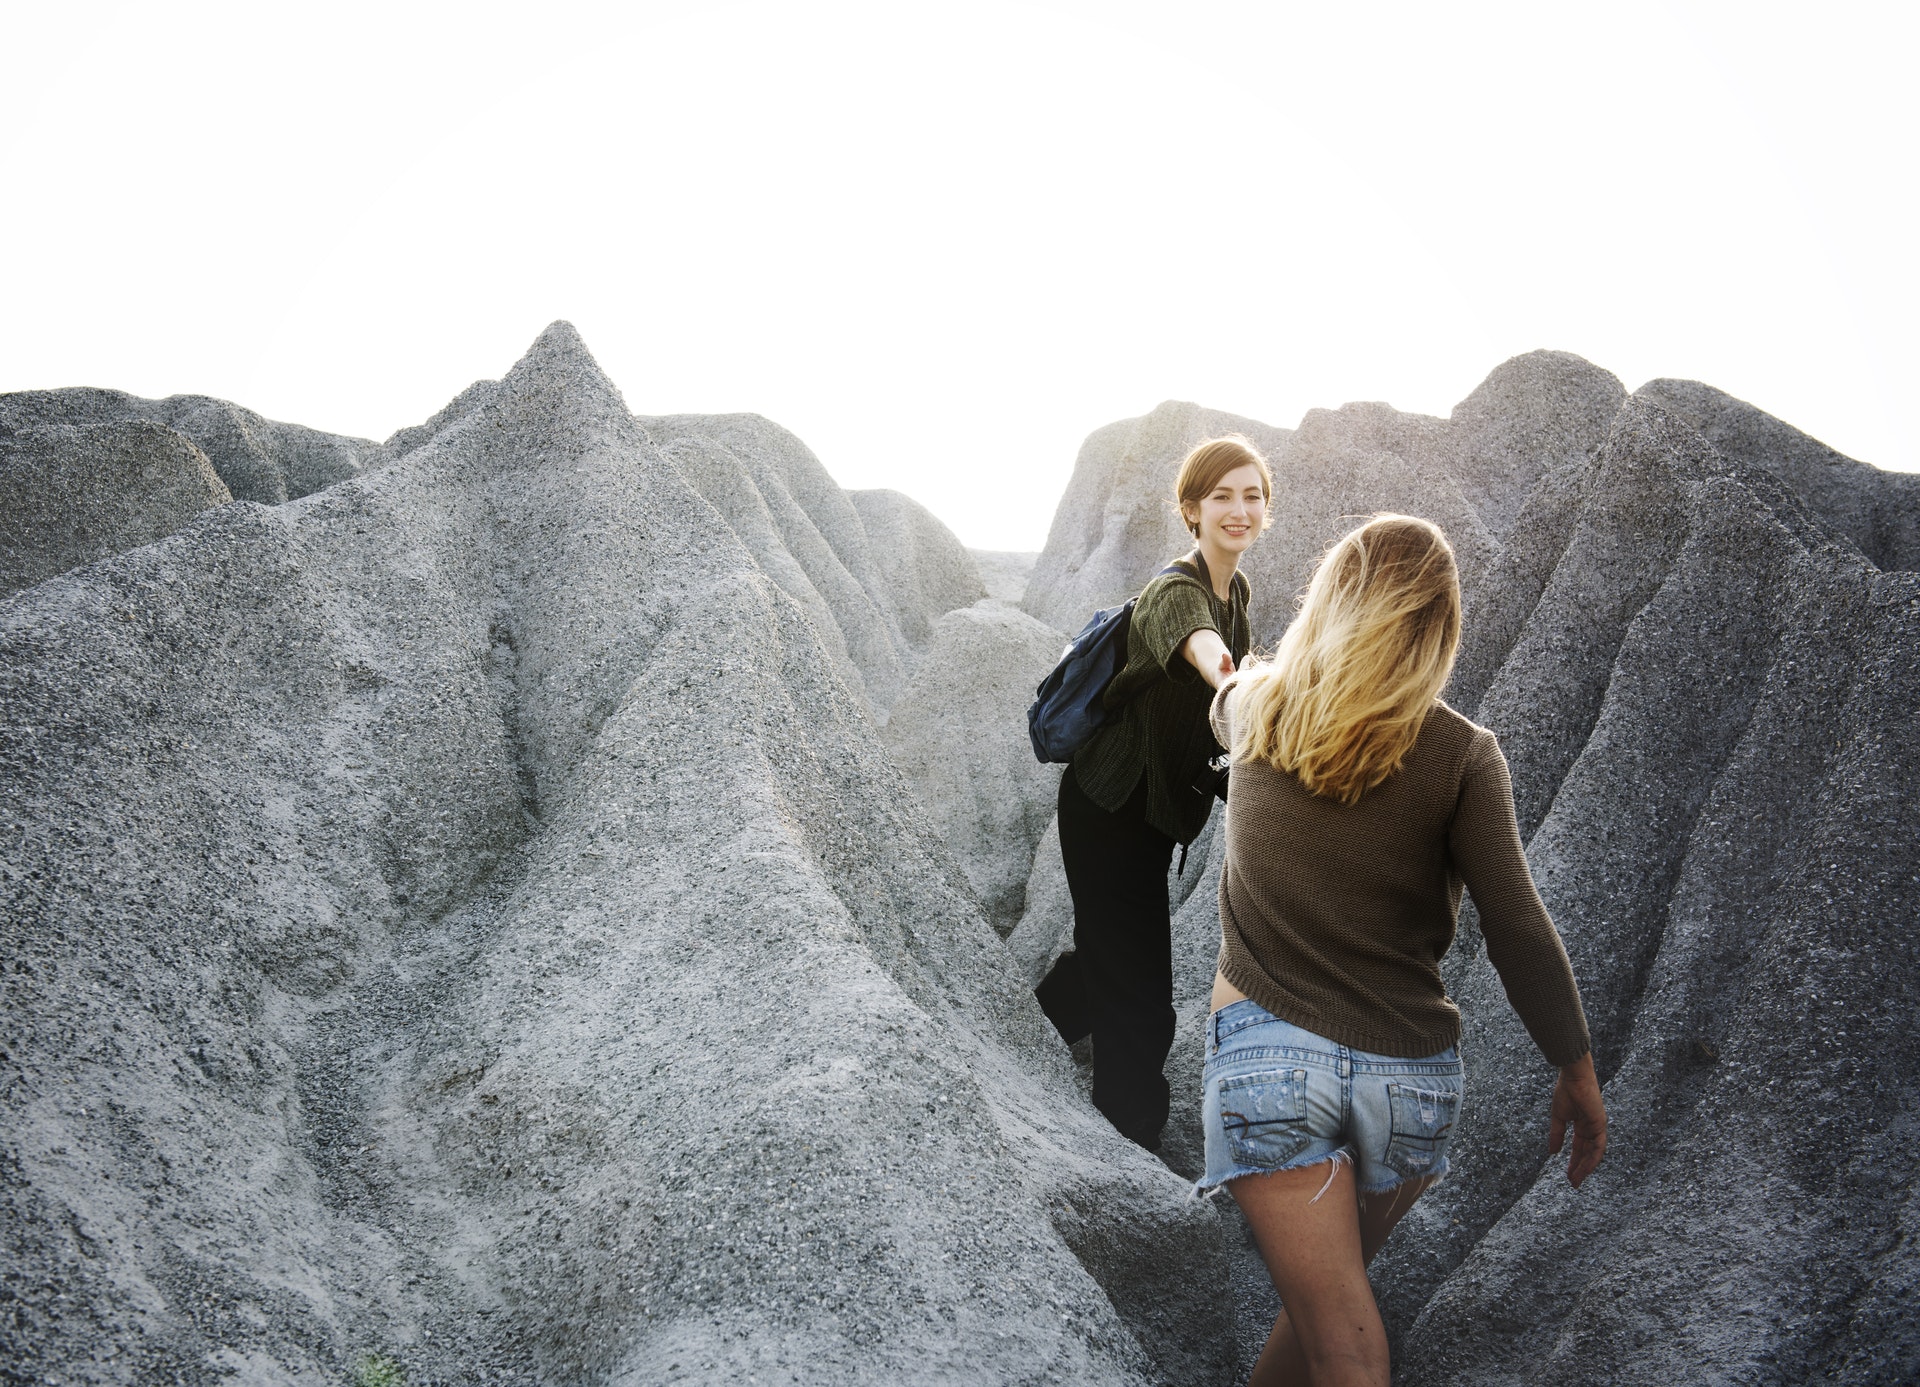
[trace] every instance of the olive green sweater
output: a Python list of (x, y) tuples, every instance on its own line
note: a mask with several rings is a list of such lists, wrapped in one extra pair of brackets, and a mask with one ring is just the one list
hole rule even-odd
[[(1565, 948), (1532, 882), (1515, 819), (1508, 768), (1494, 735), (1437, 700), (1402, 766), (1351, 806), (1308, 792), (1296, 777), (1264, 762), (1236, 763), (1232, 768), (1220, 893), (1222, 936), (1219, 970), (1228, 981), (1274, 1015), (1353, 1048), (1412, 1059), (1458, 1044), (1461, 1017), (1443, 987), (1439, 965), (1454, 937), (1463, 884), (1474, 895), (1487, 952), (1520, 1019), (1549, 1062), (1562, 1067), (1589, 1052), (1588, 1029)], [(1223, 744), (1231, 745), (1235, 685), (1230, 682), (1212, 704), (1212, 726)]]
[[(1109, 812), (1121, 810), (1145, 775), (1147, 823), (1180, 843), (1190, 844), (1204, 827), (1215, 799), (1191, 787), (1207, 761), (1219, 753), (1207, 713), (1214, 690), (1180, 651), (1190, 634), (1206, 627), (1217, 632), (1237, 663), (1246, 657), (1251, 641), (1247, 610), (1251, 590), (1244, 575), (1236, 571), (1229, 585), (1229, 598), (1223, 602), (1202, 582), (1181, 572), (1157, 576), (1140, 593), (1130, 620), (1126, 663), (1105, 692), (1106, 703), (1120, 715), (1097, 733), (1073, 756), (1073, 774), (1088, 798)], [(1201, 573), (1207, 572), (1196, 552), (1183, 559)]]

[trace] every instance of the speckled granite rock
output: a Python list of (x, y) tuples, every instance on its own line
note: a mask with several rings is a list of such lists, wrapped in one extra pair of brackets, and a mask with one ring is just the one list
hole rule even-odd
[[(367, 1354), (392, 1359), (412, 1382), (1227, 1382), (1233, 1370), (1229, 1313), (1208, 1291), (1221, 1278), (1221, 1220), (1174, 1175), (1107, 1129), (880, 742), (863, 682), (879, 683), (892, 614), (834, 638), (822, 613), (862, 612), (859, 512), (823, 492), (764, 420), (637, 421), (565, 325), (555, 325), (505, 380), (474, 387), (434, 426), (391, 441), (378, 469), (287, 505), (223, 505), (178, 532), (0, 603), (0, 1208), (4, 1209), (5, 1376), (30, 1381), (342, 1381)], [(791, 566), (776, 573), (696, 484), (681, 439), (732, 454), (763, 500), (785, 493), (808, 520), (767, 504)]]
[(1852, 541), (1876, 566), (1884, 570), (1920, 570), (1920, 474), (1884, 471), (1846, 456), (1755, 407), (1699, 382), (1662, 379), (1645, 384), (1638, 393), (1657, 401), (1687, 423), (1726, 458), (1773, 473), (1791, 489), (1823, 525)]
[(1909, 1024), (1920, 978), (1911, 944), (1920, 909), (1920, 847), (1914, 795), (1920, 784), (1920, 574), (1879, 572), (1817, 521), (1773, 473), (1725, 458), (1647, 394), (1620, 411), (1554, 575), (1478, 712), (1526, 772), (1519, 804), (1537, 878), (1580, 976), (1612, 1122), (1609, 1160), (1580, 1194), (1569, 1192), (1539, 1143), (1549, 1074), (1505, 1006), (1497, 977), (1467, 939), (1448, 969), (1472, 1027), (1457, 1176), (1420, 1205), (1378, 1270), (1406, 1330), (1408, 1382), (1596, 1381), (1907, 1381), (1920, 1359), (1920, 1338), (1907, 1307), (1917, 1257), (1897, 1236), (1920, 1163), (1905, 1130), (1920, 1047)]
[(209, 459), (215, 471), (235, 499), (275, 504), (316, 491), (360, 473), (377, 448), (372, 442), (270, 420), (228, 402), (201, 396), (178, 395), (157, 401), (96, 387), (29, 391), (0, 395), (0, 430), (60, 425), (83, 426), (144, 420), (164, 424), (190, 439)]
[(969, 551), (990, 598), (1016, 604), (1021, 602), (1039, 555), (1035, 552), (1015, 551), (999, 551), (974, 549)]
[(97, 559), (164, 537), (204, 510), (232, 499), (203, 453), (179, 432), (147, 420), (82, 426), (64, 425), (0, 430), (0, 598)]
[(916, 647), (933, 640), (935, 619), (984, 599), (989, 595), (973, 557), (948, 528), (915, 500), (897, 491), (880, 489), (846, 492), (870, 536), (885, 536), (885, 543), (875, 545), (876, 560), (902, 635)]
[(1036, 761), (1027, 735), (1025, 713), (1036, 686), (1059, 657), (1066, 637), (1005, 602), (985, 601), (945, 613), (932, 623), (930, 640), (884, 732), (896, 762), (962, 867), (996, 931), (1007, 935), (1025, 912), (1027, 882), (1035, 849), (1053, 817), (1060, 768)]

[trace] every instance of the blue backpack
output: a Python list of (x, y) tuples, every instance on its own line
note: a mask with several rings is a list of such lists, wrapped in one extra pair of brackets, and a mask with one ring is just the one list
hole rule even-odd
[[(1116, 716), (1104, 703), (1105, 690), (1126, 663), (1128, 631), (1137, 596), (1118, 606), (1097, 611), (1066, 649), (1058, 663), (1040, 683), (1028, 710), (1029, 732), (1035, 755), (1042, 762), (1066, 763), (1098, 731)], [(1181, 574), (1200, 579), (1185, 562), (1175, 562), (1155, 575)]]

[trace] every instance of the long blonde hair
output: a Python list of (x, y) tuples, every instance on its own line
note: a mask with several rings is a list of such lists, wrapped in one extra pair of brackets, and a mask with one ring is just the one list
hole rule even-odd
[(1455, 556), (1441, 529), (1424, 519), (1381, 513), (1330, 546), (1313, 575), (1304, 603), (1269, 661), (1256, 663), (1241, 679), (1235, 707), (1235, 761), (1263, 760), (1298, 777), (1307, 790), (1350, 805), (1402, 765), (1453, 666), (1461, 629), (1461, 601)]

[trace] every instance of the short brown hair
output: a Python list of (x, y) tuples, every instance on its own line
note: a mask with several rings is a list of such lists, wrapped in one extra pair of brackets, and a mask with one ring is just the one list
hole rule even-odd
[(1199, 525), (1187, 516), (1186, 507), (1189, 503), (1196, 505), (1215, 488), (1226, 474), (1250, 463), (1259, 471), (1264, 499), (1271, 501), (1271, 473), (1265, 460), (1244, 435), (1232, 434), (1200, 442), (1193, 447), (1183, 461), (1175, 482), (1175, 505), (1185, 526), (1197, 537)]

